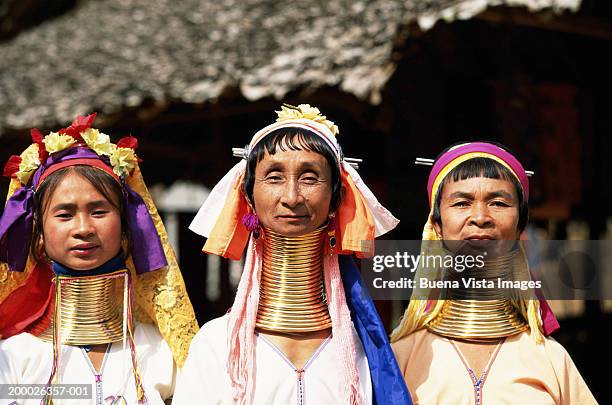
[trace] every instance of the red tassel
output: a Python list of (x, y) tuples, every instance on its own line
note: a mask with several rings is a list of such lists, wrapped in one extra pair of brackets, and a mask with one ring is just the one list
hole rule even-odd
[(22, 161), (21, 157), (16, 155), (12, 155), (7, 162), (4, 168), (3, 172), (3, 176), (8, 177), (14, 177), (15, 175), (19, 170), (19, 166)]

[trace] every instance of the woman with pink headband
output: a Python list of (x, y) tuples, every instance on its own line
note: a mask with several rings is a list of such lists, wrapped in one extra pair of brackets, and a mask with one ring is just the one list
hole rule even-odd
[(344, 157), (336, 138), (339, 129), (315, 108), (308, 105), (283, 107), (276, 122), (260, 130), (244, 149), (235, 149), (234, 154), (243, 158), (215, 187), (191, 224), (191, 230), (208, 238), (203, 251), (236, 260), (240, 259), (247, 245), (245, 265), (233, 305), (228, 314), (205, 324), (192, 343), (189, 355), (179, 378), (174, 400), (175, 405), (198, 404), (244, 404), (248, 405), (291, 404), (410, 404), (410, 398), (379, 317), (361, 281), (358, 270), (349, 255), (366, 256), (372, 254), (374, 237), (393, 229), (398, 222), (377, 200), (351, 165), (357, 161)]
[(418, 288), (421, 279), (444, 281), (443, 285), (427, 283), (424, 287), (414, 289), (409, 305), (399, 325), (391, 335), (393, 348), (413, 399), (415, 403), (430, 404), (596, 404), (595, 400), (565, 349), (549, 336), (559, 326), (546, 301), (534, 294), (501, 289), (496, 282), (500, 279), (511, 282), (531, 279), (525, 252), (518, 241), (527, 223), (529, 190), (527, 174), (518, 160), (500, 146), (483, 141), (452, 146), (435, 161), (428, 180), (428, 195), (431, 211), (423, 232), (422, 252), (426, 256), (458, 255), (460, 251), (481, 254), (482, 266), (478, 266), (478, 277), (492, 283), (486, 288), (478, 288), (462, 283), (470, 275), (456, 266), (448, 268), (417, 268), (415, 280)]

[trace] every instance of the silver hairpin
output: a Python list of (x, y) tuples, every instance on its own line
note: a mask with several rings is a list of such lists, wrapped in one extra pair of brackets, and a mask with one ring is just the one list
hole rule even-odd
[(232, 153), (234, 157), (238, 157), (243, 159), (246, 160), (248, 159), (249, 149), (248, 145), (244, 146), (246, 147), (240, 148), (232, 148)]
[(232, 152), (234, 157), (237, 157), (244, 158), (244, 148), (232, 148)]
[[(415, 164), (417, 165), (434, 166), (432, 165), (436, 162), (435, 161), (434, 159), (422, 158), (417, 157), (415, 160)], [(536, 173), (533, 171), (526, 170), (525, 172), (528, 177), (533, 177)]]
[(346, 157), (342, 160), (352, 167), (357, 170), (359, 169), (359, 164), (362, 163), (363, 163), (363, 159), (355, 158), (350, 158)]
[(433, 166), (434, 162), (434, 159), (420, 158), (417, 157), (414, 164), (419, 165)]

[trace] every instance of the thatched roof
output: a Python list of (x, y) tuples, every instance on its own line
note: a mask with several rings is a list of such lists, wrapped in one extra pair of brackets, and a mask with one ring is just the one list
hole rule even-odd
[(556, 10), (577, 9), (581, 0), (306, 0), (285, 2), (265, 0), (83, 0), (71, 11), (22, 33), (0, 46), (0, 134), (7, 128), (26, 128), (34, 126), (51, 126), (67, 122), (78, 114), (93, 111), (111, 113), (141, 105), (144, 101), (193, 103), (214, 102), (225, 89), (239, 89), (246, 99), (254, 100), (271, 96), (279, 98), (294, 89), (333, 86), (373, 103), (379, 102), (381, 90), (393, 72), (396, 65), (392, 55), (400, 30), (416, 20), (426, 30), (438, 19), (469, 18), (490, 5), (523, 5), (535, 10), (550, 8)]

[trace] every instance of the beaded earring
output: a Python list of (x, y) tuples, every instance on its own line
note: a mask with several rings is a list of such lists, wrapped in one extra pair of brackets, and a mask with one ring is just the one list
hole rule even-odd
[(254, 238), (257, 239), (259, 238), (261, 230), (259, 219), (256, 213), (246, 213), (242, 218), (242, 222), (248, 231), (253, 233)]

